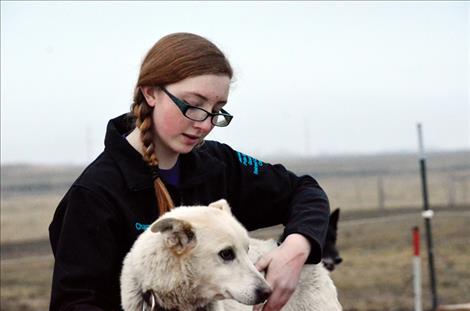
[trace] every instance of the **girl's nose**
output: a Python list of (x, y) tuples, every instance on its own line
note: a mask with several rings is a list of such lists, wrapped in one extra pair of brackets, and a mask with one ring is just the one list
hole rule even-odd
[(203, 121), (195, 122), (195, 124), (194, 126), (199, 129), (205, 133), (207, 133), (211, 131), (214, 126), (213, 126), (211, 122), (211, 118), (209, 116), (207, 119)]

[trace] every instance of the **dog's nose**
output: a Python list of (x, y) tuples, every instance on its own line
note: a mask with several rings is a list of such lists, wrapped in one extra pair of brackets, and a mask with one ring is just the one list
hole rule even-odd
[(331, 262), (323, 262), (324, 267), (328, 270), (331, 271), (333, 271), (335, 269), (335, 265)]
[(343, 261), (342, 257), (338, 256), (336, 258), (335, 256), (334, 262), (337, 266), (339, 264)]
[(264, 287), (258, 287), (256, 290), (256, 300), (257, 300), (256, 304), (262, 303), (263, 302), (268, 299), (272, 292), (272, 290), (268, 287), (262, 286)]
[(332, 271), (335, 269), (334, 259), (330, 258), (324, 258), (323, 257), (322, 262), (324, 266), (327, 270)]

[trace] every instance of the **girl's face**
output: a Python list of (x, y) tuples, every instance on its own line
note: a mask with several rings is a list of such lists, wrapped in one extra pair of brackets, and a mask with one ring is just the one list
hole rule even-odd
[[(194, 121), (184, 116), (182, 112), (169, 96), (159, 88), (149, 87), (141, 87), (148, 104), (154, 108), (153, 112), (154, 134), (157, 152), (170, 156), (189, 152), (207, 136), (213, 128), (210, 117), (203, 121)], [(209, 75), (200, 75), (202, 76), (191, 77), (175, 83), (164, 86), (167, 91), (176, 97), (185, 101), (192, 106), (198, 107), (212, 113), (219, 112), (222, 107), (226, 104), (229, 92), (230, 80), (229, 76)]]

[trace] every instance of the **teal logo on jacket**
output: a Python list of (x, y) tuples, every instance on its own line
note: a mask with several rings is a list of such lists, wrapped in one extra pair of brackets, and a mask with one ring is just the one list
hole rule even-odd
[(253, 167), (253, 174), (258, 175), (259, 173), (259, 166), (260, 168), (263, 164), (263, 162), (249, 156), (237, 151), (237, 155), (240, 163), (247, 167)]
[(139, 231), (144, 231), (151, 225), (147, 224), (143, 224), (136, 222), (135, 225), (136, 230)]

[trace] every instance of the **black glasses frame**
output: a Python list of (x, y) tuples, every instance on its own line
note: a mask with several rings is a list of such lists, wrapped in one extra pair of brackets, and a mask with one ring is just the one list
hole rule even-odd
[[(219, 113), (213, 113), (209, 112), (204, 109), (190, 105), (186, 101), (179, 98), (170, 93), (165, 87), (161, 86), (159, 88), (174, 102), (186, 118), (195, 121), (201, 122), (205, 121), (209, 117), (211, 117), (211, 122), (214, 126), (223, 127), (228, 126), (233, 118), (233, 116), (222, 108)], [(194, 109), (202, 111), (205, 113), (205, 117), (200, 119), (195, 119), (186, 115), (189, 110)], [(225, 123), (217, 123), (217, 119), (221, 116), (225, 121)]]

